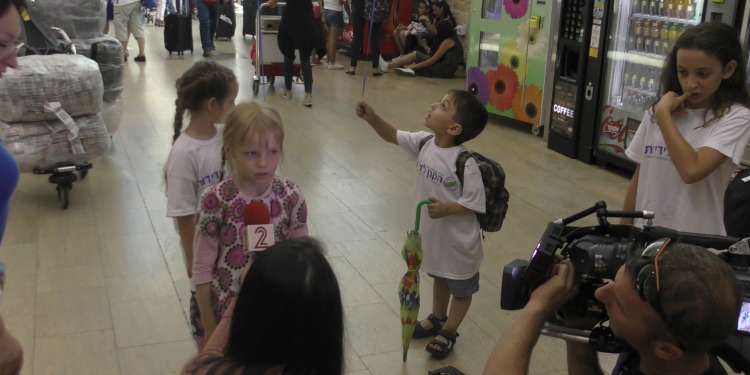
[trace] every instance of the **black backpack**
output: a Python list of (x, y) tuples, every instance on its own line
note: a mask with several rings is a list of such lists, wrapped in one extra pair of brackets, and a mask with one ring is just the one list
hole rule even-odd
[[(488, 232), (500, 231), (509, 206), (509, 192), (505, 187), (505, 181), (506, 177), (502, 166), (498, 163), (476, 152), (468, 151), (464, 151), (459, 154), (456, 163), (456, 173), (460, 183), (463, 187), (464, 170), (466, 161), (471, 158), (475, 159), (480, 171), (485, 192), (486, 203), (485, 204), (485, 213), (476, 213), (481, 229)], [(420, 150), (435, 135), (430, 135), (421, 140), (419, 146)]]
[(730, 181), (725, 191), (724, 204), (724, 225), (728, 236), (740, 238), (745, 238), (750, 237), (750, 168), (740, 170)]

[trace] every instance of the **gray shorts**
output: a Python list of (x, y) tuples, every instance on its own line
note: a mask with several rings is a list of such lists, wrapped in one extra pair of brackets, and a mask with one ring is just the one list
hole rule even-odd
[(339, 30), (343, 30), (344, 24), (343, 11), (337, 11), (328, 9), (324, 9), (324, 17), (325, 21), (329, 28)]
[(132, 33), (135, 38), (144, 38), (144, 32), (141, 17), (141, 1), (137, 1), (132, 3), (124, 5), (118, 5), (114, 6), (114, 20), (115, 36), (118, 41), (127, 42), (129, 38), (129, 33)]
[[(452, 296), (461, 298), (471, 296), (479, 291), (479, 282), (480, 278), (479, 271), (470, 278), (465, 280), (458, 280), (448, 279), (442, 278), (447, 281), (448, 285), (450, 291)], [(429, 276), (433, 278), (440, 278), (433, 275), (428, 273)]]

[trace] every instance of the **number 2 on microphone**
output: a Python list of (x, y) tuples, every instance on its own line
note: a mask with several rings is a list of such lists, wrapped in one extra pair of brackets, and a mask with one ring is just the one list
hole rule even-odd
[(268, 243), (267, 240), (268, 235), (267, 231), (265, 227), (260, 226), (255, 228), (255, 233), (257, 236), (257, 241), (254, 246), (255, 249), (265, 249), (272, 245), (272, 244)]

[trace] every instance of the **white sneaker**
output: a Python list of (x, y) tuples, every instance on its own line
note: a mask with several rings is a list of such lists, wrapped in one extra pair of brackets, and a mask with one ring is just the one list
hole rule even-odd
[(379, 57), (379, 66), (381, 70), (383, 73), (387, 72), (388, 68), (388, 63), (383, 59), (382, 55), (380, 56)]
[(413, 69), (405, 68), (396, 68), (394, 70), (397, 75), (406, 76), (412, 77), (415, 76), (415, 72)]
[(328, 60), (328, 57), (326, 56), (323, 57), (319, 60), (322, 62), (326, 62), (327, 64)]
[(329, 65), (328, 63), (327, 69), (332, 70), (341, 70), (345, 67), (341, 64), (337, 63), (330, 63)]
[(302, 102), (302, 106), (303, 105), (307, 107), (312, 107), (312, 97), (307, 95), (303, 98)]

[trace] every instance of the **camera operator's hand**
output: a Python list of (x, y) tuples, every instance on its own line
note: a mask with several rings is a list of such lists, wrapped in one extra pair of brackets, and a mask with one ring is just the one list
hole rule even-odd
[(568, 259), (556, 264), (549, 279), (532, 292), (530, 302), (534, 301), (539, 304), (548, 314), (557, 310), (579, 293), (579, 280), (573, 264)]

